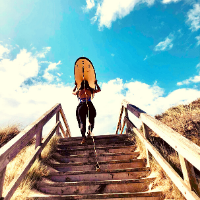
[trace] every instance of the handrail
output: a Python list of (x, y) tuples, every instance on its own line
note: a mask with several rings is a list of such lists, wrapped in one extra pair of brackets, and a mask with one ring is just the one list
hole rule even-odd
[[(193, 165), (200, 171), (200, 147), (167, 126), (161, 122), (150, 116), (144, 112), (144, 111), (124, 100), (122, 103), (122, 107), (121, 110), (128, 110), (132, 113), (138, 118), (142, 121), (143, 125), (144, 134), (141, 133), (130, 120), (127, 113), (125, 117), (124, 116), (123, 125), (126, 124), (126, 134), (131, 128), (137, 136), (144, 142), (147, 149), (154, 157), (165, 171), (167, 172), (169, 176), (185, 197), (189, 200), (196, 199), (200, 200), (200, 198), (192, 191), (195, 191), (200, 197), (200, 190), (198, 186), (194, 172)], [(148, 132), (146, 127), (149, 127), (173, 148), (179, 153), (180, 162), (184, 178), (184, 181), (165, 160), (155, 148), (148, 140)], [(117, 127), (116, 133), (118, 133), (118, 125)], [(120, 112), (120, 119), (122, 114)], [(148, 158), (148, 151), (147, 153), (147, 160)], [(121, 134), (123, 131), (121, 129)]]
[[(10, 183), (10, 188), (7, 193), (5, 197), (2, 199), (8, 200), (10, 199), (24, 177), (36, 159), (36, 158), (40, 157), (40, 155), (43, 149), (49, 141), (55, 132), (58, 134), (59, 133), (59, 129), (60, 127), (64, 137), (67, 135), (70, 137), (70, 130), (68, 124), (61, 106), (61, 104), (55, 104), (57, 105), (53, 106), (50, 110), (45, 113), (39, 118), (34, 122), (28, 126), (15, 137), (12, 139), (0, 149), (0, 198), (2, 198), (3, 190), (3, 186), (6, 169), (8, 163), (23, 149), (32, 138), (36, 135), (36, 140), (35, 151), (33, 155), (27, 162), (24, 166), (19, 176), (15, 178), (11, 184)], [(51, 131), (47, 137), (42, 141), (42, 133), (43, 127), (56, 113), (56, 124)], [(58, 119), (59, 119), (59, 113), (61, 113), (66, 129), (66, 135), (63, 128), (63, 127)]]

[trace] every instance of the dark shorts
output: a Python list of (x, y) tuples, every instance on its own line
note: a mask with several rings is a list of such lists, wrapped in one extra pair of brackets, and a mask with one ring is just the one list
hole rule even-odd
[[(94, 119), (96, 116), (96, 110), (92, 102), (91, 101), (87, 102), (87, 105), (86, 102), (80, 102), (78, 106), (77, 107), (76, 111), (76, 115), (79, 126), (79, 129), (82, 123), (85, 127), (86, 125), (86, 117), (90, 118), (89, 119), (90, 125), (91, 123), (94, 127)], [(88, 108), (89, 106), (89, 114), (88, 112)], [(88, 107), (87, 106), (88, 103)]]

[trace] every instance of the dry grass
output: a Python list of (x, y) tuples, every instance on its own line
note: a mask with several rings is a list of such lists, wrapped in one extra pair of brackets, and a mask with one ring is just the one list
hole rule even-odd
[(8, 126), (4, 128), (0, 128), (0, 148), (9, 141), (17, 135), (20, 131), (20, 127), (17, 123), (17, 125)]
[[(196, 144), (200, 146), (200, 99), (197, 100), (188, 105), (180, 105), (176, 107), (173, 107), (169, 109), (164, 113), (160, 115), (154, 117), (159, 120)], [(180, 192), (163, 170), (155, 160), (154, 158), (150, 157), (151, 169), (151, 173), (157, 177), (151, 189), (157, 189), (163, 191), (164, 199), (177, 199), (184, 200), (185, 198)], [(150, 141), (157, 149), (163, 157), (164, 157), (180, 176), (182, 176), (181, 168), (178, 155), (176, 151), (172, 148), (161, 138), (155, 133), (149, 129), (150, 135)], [(146, 149), (143, 143), (136, 136), (136, 141), (138, 148), (142, 155), (139, 157), (143, 158), (146, 157)], [(198, 180), (200, 177), (200, 173), (195, 169), (196, 174)]]
[[(30, 169), (18, 188), (12, 197), (11, 200), (25, 200), (31, 190), (36, 182), (38, 180), (43, 176), (47, 176), (49, 172), (45, 164), (43, 163), (45, 162), (49, 159), (55, 149), (58, 140), (58, 136), (54, 136), (49, 142), (42, 152), (41, 156), (43, 160), (36, 160)], [(32, 141), (32, 144), (27, 145), (24, 149), (21, 150), (18, 154), (7, 166), (4, 184), (3, 192), (3, 196), (6, 194), (9, 189), (9, 187), (10, 183), (15, 179), (20, 172), (27, 160), (27, 158), (29, 158), (32, 156), (35, 149), (35, 145)], [(2, 132), (3, 136), (0, 136), (3, 145), (9, 141), (9, 137), (11, 139), (15, 136), (20, 132), (18, 126), (13, 125), (4, 129), (1, 129), (0, 133), (1, 135)]]

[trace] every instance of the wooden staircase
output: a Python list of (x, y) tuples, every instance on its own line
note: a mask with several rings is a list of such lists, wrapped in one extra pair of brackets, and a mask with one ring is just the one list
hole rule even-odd
[(117, 200), (121, 199), (132, 200), (156, 200), (161, 199), (161, 192), (150, 191), (150, 186), (156, 177), (149, 177), (150, 173), (150, 168), (146, 167), (146, 159), (137, 159), (139, 152), (136, 152), (136, 145), (130, 141), (127, 135), (103, 135), (94, 137), (98, 156), (98, 160), (101, 171), (99, 172), (96, 171), (96, 158), (92, 139), (87, 139), (86, 144), (80, 145), (82, 137), (61, 138), (57, 146), (57, 149), (47, 165), (50, 171), (49, 177), (44, 177), (36, 184), (36, 188), (27, 199), (52, 199), (56, 200), (65, 199), (110, 199)]

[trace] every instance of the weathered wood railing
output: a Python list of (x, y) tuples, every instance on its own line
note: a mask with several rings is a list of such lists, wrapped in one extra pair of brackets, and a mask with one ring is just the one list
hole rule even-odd
[[(10, 199), (22, 180), (36, 159), (36, 158), (40, 157), (41, 152), (52, 137), (53, 136), (55, 132), (60, 135), (59, 131), (59, 127), (61, 130), (64, 138), (65, 137), (69, 137), (71, 136), (70, 131), (65, 115), (61, 106), (61, 104), (57, 104), (53, 107), (33, 123), (28, 126), (15, 137), (6, 144), (1, 148), (0, 149), (0, 199), (8, 200)], [(16, 178), (12, 181), (6, 194), (2, 198), (4, 181), (6, 170), (6, 168), (10, 161), (22, 150), (35, 135), (36, 135), (36, 139), (35, 150), (33, 153), (32, 157), (28, 158), (27, 157), (27, 161)], [(42, 133), (43, 127), (56, 113), (56, 124), (52, 129), (48, 135), (42, 140)], [(59, 118), (60, 113), (61, 115), (66, 128), (65, 132)]]
[[(121, 107), (119, 121), (117, 127), (116, 134), (118, 134), (118, 130), (121, 130), (120, 134), (122, 134), (125, 124), (126, 126), (126, 134), (131, 130), (138, 136), (141, 141), (145, 144), (147, 152), (147, 165), (149, 165), (149, 151), (152, 156), (156, 159), (159, 164), (168, 175), (178, 188), (185, 197), (186, 199), (191, 200), (200, 200), (199, 195), (200, 197), (200, 190), (198, 186), (198, 183), (195, 176), (194, 167), (200, 170), (200, 147), (170, 128), (154, 118), (150, 116), (140, 109), (135, 106), (124, 100)], [(178, 174), (161, 155), (153, 145), (149, 142), (148, 137), (149, 139), (148, 127), (154, 131), (157, 134), (174, 149), (178, 152), (182, 170), (184, 181)], [(131, 122), (128, 116), (128, 111), (129, 111), (142, 121), (143, 133)], [(122, 127), (121, 126), (121, 121), (123, 110), (125, 110), (125, 114)]]

